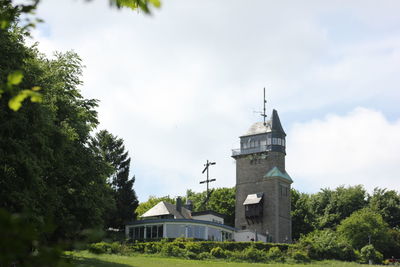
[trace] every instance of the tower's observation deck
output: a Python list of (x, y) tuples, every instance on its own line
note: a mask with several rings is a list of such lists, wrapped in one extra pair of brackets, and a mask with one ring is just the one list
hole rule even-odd
[(244, 155), (272, 151), (280, 152), (285, 153), (285, 149), (286, 145), (285, 137), (286, 135), (282, 127), (276, 110), (273, 110), (272, 117), (269, 121), (265, 122), (266, 123), (260, 122), (254, 123), (249, 129), (246, 134), (240, 137), (240, 148), (236, 149), (232, 149), (232, 157), (236, 157)]

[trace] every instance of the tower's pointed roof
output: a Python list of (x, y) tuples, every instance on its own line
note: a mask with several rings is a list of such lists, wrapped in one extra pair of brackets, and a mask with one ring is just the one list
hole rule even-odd
[(286, 133), (284, 131), (279, 118), (278, 113), (275, 109), (273, 109), (271, 121), (271, 131), (281, 132), (286, 135)]
[(249, 129), (243, 136), (247, 136), (261, 134), (271, 132), (280, 132), (286, 135), (284, 131), (279, 118), (278, 113), (274, 108), (272, 114), (272, 115), (270, 120), (266, 121), (265, 126), (263, 122), (257, 122), (252, 125)]

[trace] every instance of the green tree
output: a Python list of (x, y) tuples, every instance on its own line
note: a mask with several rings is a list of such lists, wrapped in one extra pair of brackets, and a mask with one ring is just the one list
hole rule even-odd
[(96, 134), (94, 138), (92, 138), (90, 146), (94, 152), (97, 155), (109, 165), (109, 175), (108, 182), (111, 186), (113, 190), (113, 194), (116, 205), (116, 209), (110, 213), (108, 224), (108, 226), (121, 229), (125, 226), (126, 222), (136, 219), (136, 215), (135, 211), (138, 205), (138, 202), (136, 194), (133, 188), (135, 177), (129, 178), (130, 164), (131, 160), (127, 152), (123, 143), (123, 139), (114, 136), (106, 130), (102, 130)]
[(382, 215), (383, 219), (388, 223), (390, 227), (395, 228), (393, 227), (400, 228), (400, 194), (393, 190), (389, 190), (385, 189), (375, 188), (372, 194), (369, 199), (369, 207), (374, 211)]
[(364, 208), (355, 212), (350, 216), (343, 220), (337, 228), (338, 233), (351, 244), (354, 248), (359, 249), (370, 243), (378, 250), (382, 252), (387, 251), (391, 244), (391, 239), (389, 233), (389, 228), (387, 223), (383, 219), (381, 215), (373, 211), (368, 208)]
[[(235, 209), (235, 196), (236, 192), (235, 187), (231, 188), (220, 188), (212, 189), (209, 196), (207, 209), (215, 211), (222, 214), (226, 216), (225, 219), (225, 224), (232, 226), (234, 225)], [(191, 199), (193, 206), (193, 211), (203, 211), (206, 209), (205, 204), (207, 193), (206, 191), (196, 193), (191, 190), (187, 190), (186, 195), (186, 199)]]
[(82, 68), (80, 58), (74, 53), (57, 54), (55, 58), (50, 60), (41, 55), (35, 47), (26, 47), (23, 42), (24, 36), (18, 28), (6, 31), (0, 29), (0, 51), (8, 51), (0, 54), (1, 71), (6, 74), (18, 68), (25, 74), (20, 84), (21, 88), (42, 87), (43, 104), (28, 102), (17, 112), (10, 110), (7, 105), (13, 95), (5, 92), (0, 99), (0, 205), (10, 213), (25, 213), (30, 215), (32, 221), (39, 224), (47, 220), (54, 221), (54, 234), (46, 234), (47, 240), (75, 239), (83, 229), (98, 227), (103, 224), (103, 217), (112, 200), (110, 189), (106, 182), (106, 167), (87, 146), (91, 131), (97, 124), (96, 100), (82, 98), (79, 88), (82, 84), (80, 79)]
[(311, 201), (311, 208), (316, 217), (315, 228), (320, 229), (336, 227), (341, 221), (349, 216), (355, 211), (366, 207), (367, 203), (367, 194), (363, 186), (359, 185), (353, 186), (346, 187), (342, 186), (338, 187), (334, 190), (327, 189), (323, 189), (319, 192), (311, 196), (310, 203)]
[(226, 216), (224, 220), (225, 224), (232, 226), (234, 226), (235, 214), (235, 196), (236, 192), (235, 187), (231, 187), (233, 188), (218, 188), (214, 189), (212, 194), (211, 195), (208, 203), (208, 207), (209, 209), (220, 213)]
[(301, 234), (306, 234), (314, 230), (315, 219), (316, 215), (312, 212), (310, 202), (310, 194), (301, 193), (295, 189), (291, 189), (291, 206), (292, 228), (292, 238), (296, 240), (299, 239)]

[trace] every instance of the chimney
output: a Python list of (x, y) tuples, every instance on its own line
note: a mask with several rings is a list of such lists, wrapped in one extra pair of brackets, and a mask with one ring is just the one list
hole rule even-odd
[(191, 211), (193, 210), (193, 204), (191, 200), (189, 199), (187, 199), (186, 202), (185, 208)]
[(176, 202), (176, 210), (179, 212), (181, 212), (182, 208), (182, 199), (179, 197), (177, 197)]

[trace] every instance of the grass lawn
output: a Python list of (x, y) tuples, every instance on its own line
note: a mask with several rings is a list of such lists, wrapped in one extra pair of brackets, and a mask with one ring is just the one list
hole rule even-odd
[(92, 254), (86, 251), (79, 252), (67, 253), (73, 256), (73, 261), (77, 266), (86, 267), (92, 266), (107, 267), (126, 267), (130, 266), (139, 267), (155, 267), (162, 266), (185, 267), (197, 266), (218, 267), (234, 267), (255, 266), (276, 267), (283, 266), (287, 267), (296, 266), (319, 267), (317, 266), (328, 267), (332, 266), (335, 267), (360, 267), (360, 264), (334, 261), (329, 261), (307, 264), (272, 264), (250, 263), (227, 262), (220, 260), (201, 261), (197, 260), (188, 260), (175, 258), (171, 258), (152, 255), (145, 255), (139, 254), (131, 256), (127, 256), (104, 254), (100, 255)]

